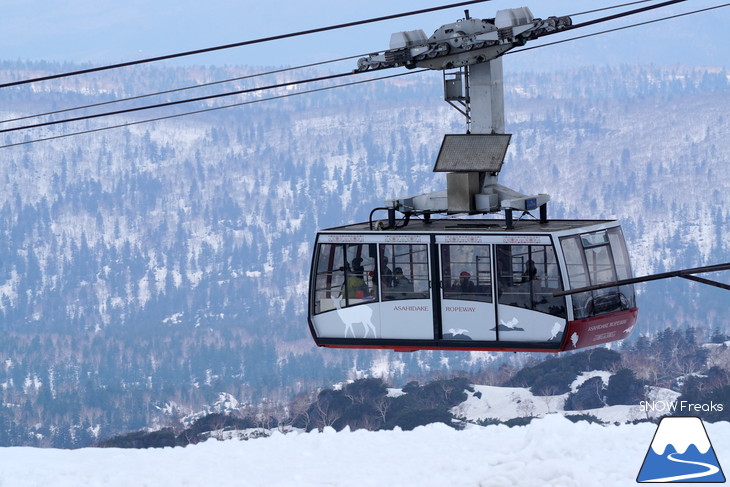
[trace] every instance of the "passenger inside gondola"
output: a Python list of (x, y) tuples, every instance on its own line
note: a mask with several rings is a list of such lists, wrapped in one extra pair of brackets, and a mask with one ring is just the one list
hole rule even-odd
[(552, 246), (532, 245), (527, 246), (517, 245), (499, 245), (497, 249), (498, 274), (500, 283), (499, 294), (499, 303), (506, 305), (529, 309), (562, 317), (566, 317), (565, 299), (552, 297), (553, 292), (562, 290), (557, 262)]
[(387, 267), (385, 271), (386, 275), (381, 276), (382, 285), (380, 290), (383, 300), (407, 300), (430, 299), (430, 279), (428, 255), (428, 245), (420, 244), (394, 244), (380, 246), (381, 263), (391, 263), (395, 271), (388, 280)]
[(525, 269), (522, 276), (522, 282), (527, 282), (535, 280), (537, 273), (537, 269), (533, 260), (528, 260), (526, 264)]
[(458, 280), (454, 281), (452, 287), (452, 291), (463, 294), (473, 294), (476, 289), (474, 284), (471, 280), (471, 274), (467, 271), (462, 271)]
[(441, 245), (441, 266), (443, 282), (443, 298), (447, 300), (462, 300), (486, 302), (492, 302), (491, 248), (487, 245), (454, 244), (454, 245)]
[(357, 257), (352, 261), (352, 265), (349, 269), (345, 269), (345, 271), (348, 276), (345, 282), (342, 286), (341, 293), (351, 299), (356, 298), (362, 299), (369, 295), (369, 290), (364, 278), (364, 267), (362, 266), (363, 258)]
[(414, 293), (414, 287), (412, 282), (408, 278), (404, 276), (402, 268), (396, 267), (394, 271), (392, 293), (397, 296), (403, 297), (407, 297)]
[(384, 288), (391, 288), (393, 285), (393, 273), (388, 266), (388, 257), (383, 255), (381, 258), (380, 273), (380, 280)]

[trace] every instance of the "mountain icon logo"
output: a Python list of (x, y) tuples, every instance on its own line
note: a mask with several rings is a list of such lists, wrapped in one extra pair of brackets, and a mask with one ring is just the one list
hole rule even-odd
[(683, 482), (722, 483), (726, 480), (701, 419), (697, 417), (664, 417), (657, 428), (637, 478), (637, 482), (647, 482), (660, 483)]

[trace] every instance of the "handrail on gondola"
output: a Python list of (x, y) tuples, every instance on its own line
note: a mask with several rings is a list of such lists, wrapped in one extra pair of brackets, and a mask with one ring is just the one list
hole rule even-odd
[[(391, 207), (376, 207), (370, 212), (369, 219), (369, 227), (370, 231), (374, 231), (373, 222), (373, 216), (376, 211), (383, 210), (388, 210), (388, 225), (387, 230), (394, 230), (398, 228), (396, 222), (395, 214), (396, 212), (395, 208)], [(403, 223), (402, 227), (407, 226), (410, 220), (412, 214), (410, 213), (404, 213)]]
[(370, 231), (374, 231), (373, 224), (373, 216), (376, 211), (387, 210), (392, 210), (392, 208), (388, 207), (376, 207), (370, 212), (369, 217), (369, 227)]
[(679, 277), (709, 285), (730, 291), (730, 285), (708, 279), (695, 276), (697, 274), (727, 270), (730, 270), (730, 263), (718, 264), (655, 274), (610, 282), (596, 285), (589, 286), (553, 293), (553, 297), (559, 297), (608, 288), (651, 281), (675, 277)]

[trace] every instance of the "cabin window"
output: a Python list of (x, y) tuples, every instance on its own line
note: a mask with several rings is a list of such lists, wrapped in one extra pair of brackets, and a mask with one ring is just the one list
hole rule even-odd
[(445, 299), (454, 299), (487, 302), (492, 302), (492, 289), (491, 252), (489, 245), (441, 245), (441, 264), (443, 295)]
[[(608, 230), (608, 236), (615, 266), (617, 278), (621, 280), (633, 278), (628, 252), (623, 234), (620, 227), (615, 227)], [(619, 287), (619, 292), (626, 301), (625, 305), (629, 308), (636, 308), (634, 285), (624, 285)]]
[[(561, 239), (570, 285), (573, 289), (595, 285), (606, 284), (631, 277), (631, 272), (628, 255), (620, 228), (613, 228), (578, 236), (566, 237)], [(574, 318), (581, 319), (623, 309), (628, 309), (635, 306), (633, 285), (612, 287), (572, 295)]]
[(615, 282), (616, 278), (614, 266), (609, 245), (608, 236), (606, 231), (602, 231), (581, 236), (581, 241), (584, 249), (590, 282), (595, 285)]
[[(582, 244), (578, 236), (561, 238), (561, 245), (563, 250), (570, 286), (573, 290), (574, 289), (590, 286), (587, 270), (584, 261)], [(587, 318), (588, 314), (588, 305), (593, 295), (589, 292), (585, 292), (572, 295), (573, 310), (575, 319)]]
[(314, 310), (315, 314), (377, 300), (376, 286), (374, 282), (375, 270), (375, 244), (319, 244), (316, 265), (316, 274), (314, 280)]
[(385, 244), (379, 246), (380, 264), (380, 292), (383, 300), (426, 299), (430, 297), (429, 263), (428, 256), (428, 245), (422, 244)]
[(553, 293), (563, 290), (562, 282), (554, 248), (546, 245), (497, 245), (496, 250), (498, 285), (498, 300), (500, 304), (524, 308), (561, 317), (567, 318), (567, 312), (564, 297), (554, 297)]

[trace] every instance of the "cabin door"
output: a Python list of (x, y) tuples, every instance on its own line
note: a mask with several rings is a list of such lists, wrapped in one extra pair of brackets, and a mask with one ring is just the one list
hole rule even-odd
[[(437, 236), (441, 283), (440, 288), (440, 308), (442, 337), (446, 340), (496, 341), (497, 337), (493, 291), (492, 245), (481, 242), (481, 237), (477, 236)], [(459, 243), (466, 239), (469, 243)]]
[(429, 235), (387, 235), (382, 238), (384, 242), (378, 245), (379, 275), (377, 282), (380, 302), (381, 334), (378, 338), (389, 339), (420, 340), (434, 340), (433, 313), (431, 291), (431, 267), (429, 255)]

